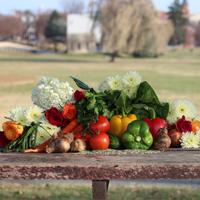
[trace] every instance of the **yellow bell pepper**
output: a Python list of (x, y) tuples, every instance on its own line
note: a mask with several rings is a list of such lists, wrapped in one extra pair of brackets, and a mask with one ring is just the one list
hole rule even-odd
[(121, 137), (125, 131), (126, 131), (129, 124), (130, 123), (136, 120), (137, 120), (137, 119), (136, 115), (132, 114), (127, 115), (129, 116), (125, 116), (117, 115), (113, 116), (110, 121), (110, 133), (116, 136)]

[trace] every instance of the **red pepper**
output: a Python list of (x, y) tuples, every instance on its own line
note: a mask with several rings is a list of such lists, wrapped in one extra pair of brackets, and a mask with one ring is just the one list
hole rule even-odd
[(70, 121), (76, 118), (77, 112), (77, 110), (74, 104), (68, 103), (67, 105), (66, 103), (63, 109), (63, 114), (64, 118), (70, 120)]

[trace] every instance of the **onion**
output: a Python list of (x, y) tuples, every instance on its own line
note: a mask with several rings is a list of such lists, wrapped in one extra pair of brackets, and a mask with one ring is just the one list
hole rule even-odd
[(180, 141), (182, 134), (183, 133), (181, 133), (175, 129), (171, 129), (173, 130), (170, 130), (168, 134), (171, 139), (171, 147), (178, 148), (176, 147), (180, 147)]
[(169, 136), (168, 137), (168, 133), (167, 128), (161, 128), (157, 133), (157, 135), (154, 141), (154, 146), (153, 144), (154, 149), (159, 150), (165, 150), (169, 148), (171, 144), (171, 140)]
[(86, 142), (82, 139), (77, 139), (71, 143), (71, 151), (74, 152), (80, 152), (86, 150)]
[(69, 139), (63, 138), (56, 138), (52, 140), (51, 140), (49, 144), (46, 149), (46, 152), (49, 153), (65, 153), (69, 151), (70, 149), (70, 144), (68, 140)]

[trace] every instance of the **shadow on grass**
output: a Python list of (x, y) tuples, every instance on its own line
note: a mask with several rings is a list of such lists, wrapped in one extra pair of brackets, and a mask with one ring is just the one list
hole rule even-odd
[(54, 63), (90, 63), (105, 62), (105, 60), (101, 59), (103, 60), (97, 60), (95, 59), (96, 60), (82, 59), (75, 59), (77, 58), (71, 59), (56, 59), (52, 58), (51, 60), (51, 58), (45, 59), (46, 58), (42, 59), (38, 58), (34, 59), (24, 58), (0, 58), (0, 62), (27, 62), (44, 63), (51, 63), (49, 62)]

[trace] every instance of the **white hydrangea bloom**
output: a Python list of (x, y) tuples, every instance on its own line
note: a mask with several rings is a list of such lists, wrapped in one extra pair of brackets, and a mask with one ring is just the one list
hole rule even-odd
[(9, 112), (9, 118), (23, 126), (29, 125), (28, 122), (26, 115), (26, 108), (22, 107), (17, 107), (15, 108)]
[(70, 86), (68, 82), (62, 82), (55, 78), (47, 77), (42, 77), (42, 79), (38, 82), (37, 86), (33, 89), (32, 94), (32, 100), (34, 104), (46, 110), (51, 108), (52, 107), (56, 107), (57, 109), (61, 109), (65, 104), (65, 103), (70, 101), (72, 100), (72, 96), (74, 91), (72, 87)]
[(43, 110), (39, 107), (35, 105), (33, 106), (32, 106), (26, 110), (26, 117), (29, 124), (33, 123), (31, 122), (39, 123), (43, 116)]
[(177, 100), (170, 104), (170, 109), (169, 114), (167, 118), (169, 123), (174, 123), (180, 118), (184, 115), (187, 119), (191, 120), (195, 118), (196, 114), (196, 109), (194, 105), (191, 101), (182, 99), (181, 100)]
[(108, 84), (110, 89), (113, 90), (122, 90), (122, 84), (121, 77), (119, 76), (111, 76), (113, 77), (109, 77), (107, 78), (107, 82)]
[(180, 141), (181, 141), (181, 144), (182, 148), (199, 148), (200, 146), (200, 142), (199, 138), (200, 140), (199, 136), (194, 134), (195, 133), (189, 132), (187, 132), (183, 134)]
[(124, 88), (129, 87), (135, 88), (142, 82), (142, 78), (140, 74), (134, 71), (131, 71), (127, 73), (122, 77), (123, 84), (124, 86)]
[(36, 139), (36, 145), (38, 145), (44, 142), (49, 139), (52, 135), (58, 133), (60, 130), (60, 128), (56, 126), (51, 125), (50, 123), (45, 120), (43, 121), (41, 121), (41, 125), (38, 128)]

